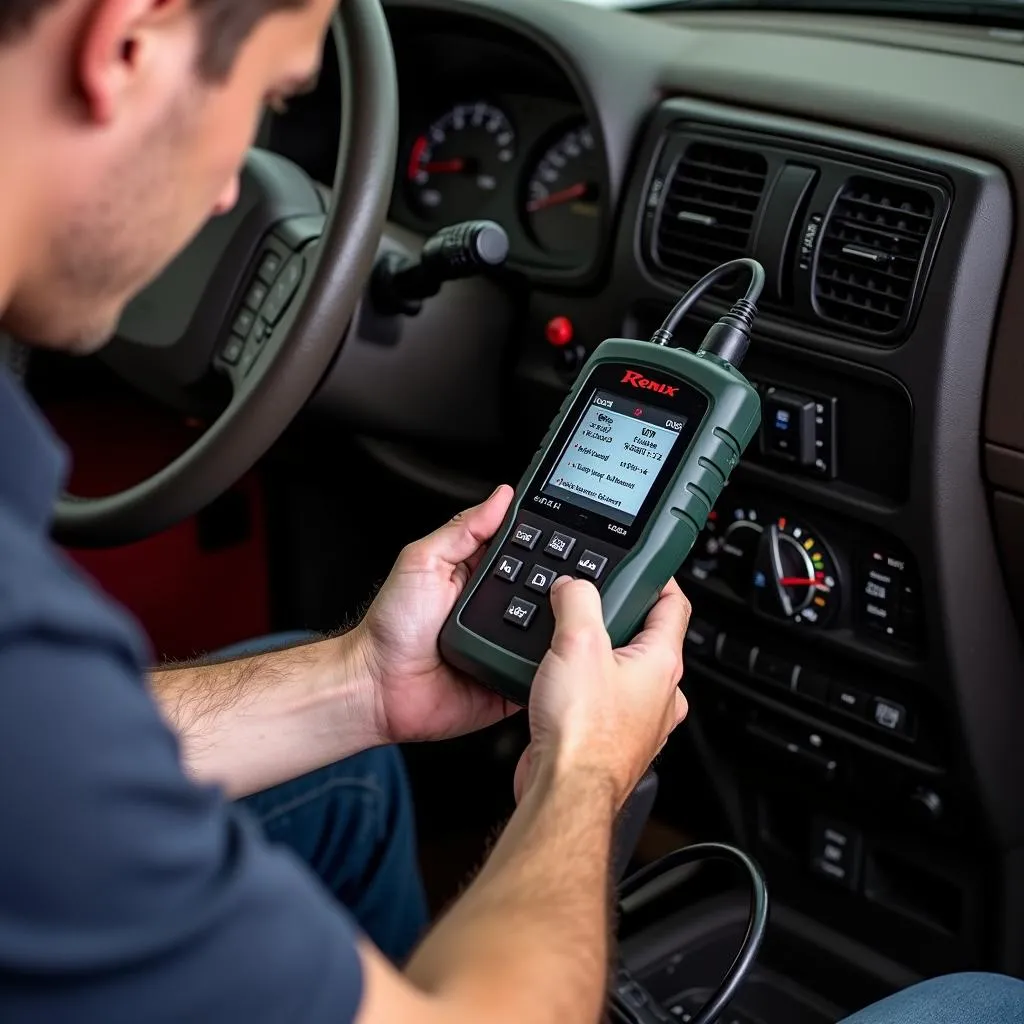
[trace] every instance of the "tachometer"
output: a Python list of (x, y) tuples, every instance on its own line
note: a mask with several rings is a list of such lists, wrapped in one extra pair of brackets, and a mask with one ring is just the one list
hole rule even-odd
[(407, 182), (412, 203), (423, 217), (454, 222), (478, 217), (488, 198), (498, 188), (505, 170), (515, 157), (516, 138), (514, 129), (503, 111), (485, 102), (460, 103), (447, 111), (413, 142), (407, 164)]
[(588, 257), (598, 245), (600, 234), (600, 183), (603, 177), (602, 163), (592, 130), (585, 122), (563, 131), (541, 156), (528, 181), (525, 200), (525, 220), (530, 233), (540, 247), (559, 257), (573, 256)]

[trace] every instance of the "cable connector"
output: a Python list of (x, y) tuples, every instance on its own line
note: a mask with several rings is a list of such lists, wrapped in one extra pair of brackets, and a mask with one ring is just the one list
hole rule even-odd
[(722, 317), (709, 329), (698, 350), (698, 354), (710, 353), (738, 368), (743, 361), (750, 343), (750, 332), (757, 315), (756, 305), (745, 299), (741, 299), (732, 308), (729, 313)]
[(750, 332), (757, 315), (756, 303), (763, 289), (766, 274), (761, 264), (754, 259), (742, 258), (725, 263), (713, 270), (693, 285), (672, 310), (660, 328), (652, 334), (651, 342), (661, 346), (669, 345), (680, 323), (708, 288), (739, 269), (747, 269), (751, 279), (745, 296), (708, 331), (698, 353), (710, 353), (738, 367), (745, 355), (750, 342)]

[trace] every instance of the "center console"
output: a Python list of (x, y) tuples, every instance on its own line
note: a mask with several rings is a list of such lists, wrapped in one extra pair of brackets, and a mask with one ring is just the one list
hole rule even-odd
[[(761, 391), (764, 423), (678, 577), (695, 607), (685, 655), (690, 734), (738, 843), (762, 861), (775, 901), (799, 935), (807, 922), (827, 923), (832, 939), (809, 943), (821, 958), (849, 942), (912, 975), (975, 967), (1024, 969), (1022, 950), (992, 941), (1022, 889), (1003, 856), (1024, 840), (1024, 808), (1013, 790), (1024, 769), (1017, 724), (1024, 719), (1024, 697), (1017, 681), (1018, 642), (995, 548), (980, 463), (986, 358), (1014, 219), (1006, 182), (999, 169), (972, 159), (813, 124), (686, 100), (668, 100), (652, 115), (637, 155), (611, 275), (615, 295), (598, 303), (538, 295), (530, 312), (536, 335), (520, 370), (532, 385), (574, 373), (564, 354), (543, 343), (543, 328), (557, 313), (572, 318), (584, 350), (617, 327), (597, 320), (615, 302), (624, 337), (648, 337), (680, 292), (712, 266), (745, 254), (763, 262), (770, 283), (744, 370)], [(693, 347), (732, 298), (726, 290), (705, 305), (681, 343)], [(662, 786), (683, 825), (691, 780), (662, 774)]]

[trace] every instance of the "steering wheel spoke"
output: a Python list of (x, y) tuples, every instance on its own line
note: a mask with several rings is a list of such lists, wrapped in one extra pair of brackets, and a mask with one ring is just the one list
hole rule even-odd
[(57, 505), (53, 531), (58, 541), (78, 547), (121, 545), (159, 531), (205, 506), (239, 478), (267, 451), (313, 394), (338, 351), (374, 262), (390, 198), (398, 131), (397, 83), (389, 33), (379, 0), (345, 0), (331, 27), (340, 70), (342, 119), (337, 170), (332, 190), (316, 184), (292, 162), (263, 150), (251, 151), (240, 179), (240, 198), (233, 211), (209, 221), (193, 242), (125, 312), (115, 340), (101, 358), (125, 380), (157, 400), (182, 410), (217, 397), (216, 380), (228, 380), (232, 394), (224, 409), (192, 447), (156, 475), (123, 492), (96, 499), (63, 498)]

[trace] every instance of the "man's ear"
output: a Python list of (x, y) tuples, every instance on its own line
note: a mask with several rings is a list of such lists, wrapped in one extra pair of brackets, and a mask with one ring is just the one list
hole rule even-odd
[(109, 125), (123, 106), (148, 78), (170, 62), (180, 63), (193, 42), (194, 17), (189, 0), (94, 0), (88, 7), (79, 33), (74, 68), (77, 89), (84, 102), (88, 118), (97, 125)]

